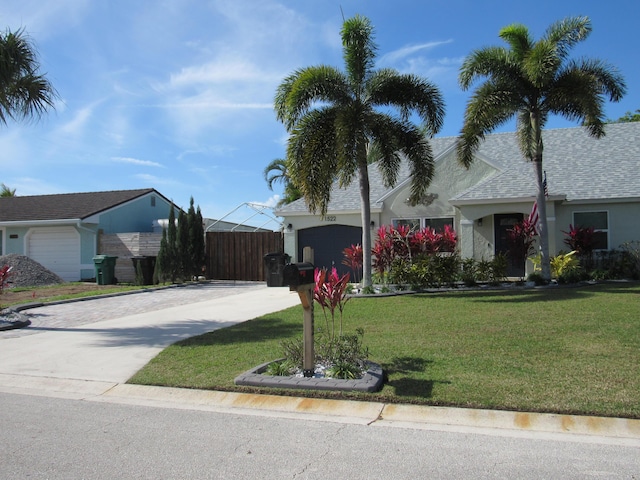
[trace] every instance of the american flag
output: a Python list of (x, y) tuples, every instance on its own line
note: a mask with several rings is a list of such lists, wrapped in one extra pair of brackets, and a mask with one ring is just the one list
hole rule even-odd
[[(529, 221), (533, 227), (534, 234), (538, 234), (538, 227), (540, 219), (538, 209), (537, 200), (535, 200), (531, 212), (529, 216)], [(544, 171), (543, 183), (543, 187), (545, 198), (548, 198), (548, 188), (546, 171)]]
[(529, 216), (529, 221), (533, 228), (534, 234), (538, 235), (538, 230), (539, 216), (537, 202), (538, 201), (534, 201), (533, 206), (531, 212)]

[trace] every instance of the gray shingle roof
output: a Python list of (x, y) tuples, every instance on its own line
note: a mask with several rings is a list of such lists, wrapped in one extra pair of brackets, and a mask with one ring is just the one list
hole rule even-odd
[[(569, 200), (615, 199), (640, 197), (640, 122), (633, 123), (607, 124), (605, 137), (598, 139), (591, 138), (583, 128), (550, 129), (543, 132), (544, 151), (543, 166), (548, 176), (549, 195), (564, 195)], [(498, 169), (496, 174), (456, 196), (452, 201), (478, 202), (533, 197), (536, 191), (533, 165), (522, 158), (515, 134), (511, 132), (487, 135), (478, 152), (480, 157), (487, 160)], [(345, 189), (333, 188), (328, 211), (360, 210), (357, 180)], [(382, 207), (378, 200), (390, 190), (385, 188), (378, 170), (370, 166), (371, 208)], [(436, 160), (455, 144), (457, 137), (441, 137), (430, 140)], [(307, 212), (305, 201), (301, 199), (279, 209), (278, 214), (298, 213)], [(403, 164), (399, 177), (399, 183), (408, 178), (409, 172), (407, 166)]]
[(52, 220), (83, 219), (91, 216), (155, 191), (154, 189), (147, 189), (78, 193), (31, 196), (0, 197), (0, 222), (27, 221), (43, 221)]

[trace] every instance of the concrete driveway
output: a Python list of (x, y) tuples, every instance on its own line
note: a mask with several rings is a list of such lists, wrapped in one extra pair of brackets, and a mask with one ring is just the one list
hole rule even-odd
[(298, 296), (285, 288), (267, 288), (264, 283), (236, 282), (213, 282), (195, 285), (183, 286), (39, 307), (23, 311), (33, 323), (24, 329), (0, 332), (0, 376), (22, 376), (22, 384), (39, 379), (63, 379), (115, 383), (124, 383), (151, 359), (167, 346), (179, 340), (248, 320), (295, 305), (299, 302)]

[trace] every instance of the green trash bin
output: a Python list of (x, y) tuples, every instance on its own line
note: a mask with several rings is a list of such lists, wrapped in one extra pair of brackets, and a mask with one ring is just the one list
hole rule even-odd
[(103, 255), (97, 255), (93, 257), (95, 270), (96, 282), (99, 285), (109, 285), (117, 283), (115, 276), (115, 265), (117, 256)]

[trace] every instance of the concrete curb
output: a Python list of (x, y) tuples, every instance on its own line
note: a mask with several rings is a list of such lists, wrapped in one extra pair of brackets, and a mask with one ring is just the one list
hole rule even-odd
[(411, 405), (361, 401), (324, 399), (150, 386), (71, 379), (0, 374), (0, 392), (16, 394), (53, 397), (89, 401), (249, 415), (288, 418), (303, 418), (312, 420), (375, 426), (457, 431), (473, 429), (478, 432), (508, 434), (542, 434), (561, 435), (568, 440), (604, 438), (640, 447), (640, 419), (633, 419), (473, 409)]
[(379, 426), (430, 427), (468, 427), (482, 429), (514, 430), (528, 432), (581, 435), (633, 439), (640, 447), (640, 420), (589, 416), (549, 414), (410, 405), (360, 401), (304, 398), (283, 396), (199, 390), (120, 384), (102, 394), (102, 399), (150, 405), (184, 408), (203, 407), (208, 410), (241, 412), (257, 415), (263, 413), (312, 416), (317, 419), (342, 423), (354, 423)]

